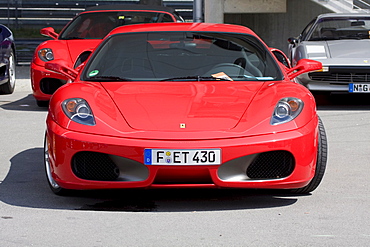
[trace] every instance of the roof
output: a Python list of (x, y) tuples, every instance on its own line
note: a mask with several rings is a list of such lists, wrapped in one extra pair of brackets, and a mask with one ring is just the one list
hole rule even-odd
[(322, 18), (333, 17), (369, 17), (370, 19), (370, 14), (368, 13), (325, 13), (327, 14), (322, 14), (318, 16), (318, 19)]
[(257, 36), (253, 31), (248, 28), (244, 26), (229, 24), (204, 23), (203, 23), (153, 23), (149, 24), (141, 24), (129, 25), (118, 27), (111, 32), (111, 34), (123, 33), (130, 32), (156, 32), (177, 31), (182, 31), (215, 32), (222, 32), (250, 34)]
[(123, 10), (121, 11), (128, 10), (143, 10), (158, 11), (162, 11), (172, 13), (176, 12), (175, 11), (175, 10), (171, 8), (163, 6), (151, 5), (144, 5), (138, 4), (134, 5), (122, 4), (118, 4), (116, 5), (103, 5), (91, 7), (86, 9), (84, 12), (89, 11), (98, 11), (117, 10)]

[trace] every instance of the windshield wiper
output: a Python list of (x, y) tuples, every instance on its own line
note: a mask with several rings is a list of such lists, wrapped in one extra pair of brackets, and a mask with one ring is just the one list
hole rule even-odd
[(340, 38), (338, 37), (322, 37), (318, 38), (312, 38), (308, 41), (326, 41), (333, 40), (337, 40)]
[(96, 76), (92, 77), (86, 80), (91, 81), (99, 81), (103, 82), (114, 81), (132, 81), (132, 79), (126, 78), (115, 76)]
[(175, 81), (188, 80), (205, 81), (209, 80), (212, 81), (219, 81), (217, 80), (224, 81), (231, 81), (223, 78), (217, 78), (209, 76), (186, 76), (184, 77), (176, 77), (168, 78), (160, 80), (161, 81)]
[(358, 40), (363, 39), (368, 39), (369, 36), (367, 35), (363, 34), (359, 33), (361, 34), (350, 35), (344, 36), (340, 36), (339, 39), (354, 39)]

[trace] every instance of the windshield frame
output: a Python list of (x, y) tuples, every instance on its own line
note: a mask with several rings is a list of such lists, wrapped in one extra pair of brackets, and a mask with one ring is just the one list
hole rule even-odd
[[(369, 31), (370, 33), (370, 16), (354, 16), (348, 15), (350, 16), (333, 16), (325, 17), (317, 19), (316, 23), (312, 27), (310, 32), (304, 40), (311, 41), (323, 41), (332, 40), (355, 39), (359, 39), (370, 38)], [(322, 23), (326, 23), (330, 22), (334, 23), (338, 21), (347, 21), (352, 25), (347, 27), (339, 27), (342, 25), (332, 25), (332, 28), (327, 26), (323, 28)], [(326, 37), (322, 36), (323, 30), (321, 29), (333, 29), (329, 32), (338, 32), (334, 35), (328, 36)], [(368, 25), (360, 28), (361, 25), (353, 25), (351, 24), (356, 22), (358, 23), (363, 22)], [(357, 37), (355, 32), (363, 32), (365, 35), (358, 35)]]
[[(105, 10), (103, 11), (93, 11), (82, 13), (78, 15), (70, 21), (60, 33), (58, 37), (59, 40), (84, 39), (102, 39), (111, 31), (115, 28), (120, 26), (129, 25), (135, 25), (145, 23), (156, 23), (175, 22), (179, 22), (178, 18), (172, 14), (164, 11), (150, 10)], [(95, 23), (97, 19), (101, 19), (101, 17), (106, 17), (110, 18), (111, 23), (108, 24), (112, 27), (105, 30), (104, 35), (99, 35), (99, 37), (85, 37), (81, 36), (81, 33), (88, 29), (92, 29), (92, 26), (86, 27), (84, 30), (80, 23), (89, 20), (94, 20)], [(131, 23), (123, 24), (124, 18), (120, 20), (121, 16), (125, 15), (136, 14), (135, 13), (139, 15), (146, 14), (152, 15), (152, 20), (149, 22), (136, 23)], [(115, 15), (118, 19), (112, 19)], [(169, 21), (161, 21), (165, 18)], [(82, 28), (81, 32), (75, 29), (80, 29)], [(94, 24), (98, 25), (100, 22)], [(110, 20), (106, 20), (107, 23)]]
[[(238, 78), (235, 81), (280, 81), (284, 79), (284, 75), (275, 57), (271, 53), (266, 45), (255, 36), (250, 34), (244, 33), (223, 32), (211, 31), (192, 31), (187, 30), (183, 31), (159, 31), (137, 32), (121, 33), (115, 34), (107, 38), (100, 44), (87, 62), (81, 74), (80, 79), (84, 81), (100, 81), (95, 79), (92, 79), (90, 75), (92, 71), (90, 67), (102, 50), (110, 41), (118, 36), (133, 35), (138, 35), (142, 34), (147, 35), (154, 35), (160, 33), (190, 33), (194, 35), (200, 35), (203, 37), (210, 35), (214, 38), (217, 36), (224, 36), (229, 37), (229, 39), (239, 40), (248, 43), (256, 49), (263, 57), (263, 61), (268, 64), (270, 70), (273, 71), (274, 76), (265, 76), (266, 71), (263, 76), (255, 77), (249, 77)], [(135, 79), (121, 75), (123, 81), (206, 81), (209, 76), (204, 76), (197, 74), (187, 74), (183, 76), (177, 76), (159, 77), (150, 79), (146, 78), (139, 78)], [(229, 80), (229, 78), (219, 77), (219, 81), (225, 80)], [(111, 81), (117, 81), (116, 79)]]

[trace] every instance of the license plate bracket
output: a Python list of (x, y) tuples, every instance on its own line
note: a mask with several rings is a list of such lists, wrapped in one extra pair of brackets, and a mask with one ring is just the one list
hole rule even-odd
[(144, 149), (144, 164), (147, 165), (221, 165), (221, 149)]
[(363, 83), (350, 83), (349, 86), (349, 92), (352, 93), (370, 93), (370, 84), (366, 83), (365, 84)]

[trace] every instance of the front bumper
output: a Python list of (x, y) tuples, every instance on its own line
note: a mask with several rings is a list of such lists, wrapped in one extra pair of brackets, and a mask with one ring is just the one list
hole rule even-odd
[[(48, 117), (47, 124), (47, 135), (49, 146), (49, 153), (52, 176), (59, 186), (66, 189), (89, 189), (150, 188), (211, 187), (246, 188), (265, 188), (284, 189), (301, 188), (308, 184), (314, 175), (317, 149), (317, 128), (318, 122), (317, 118), (313, 118), (311, 122), (302, 128), (288, 132), (240, 138), (212, 140), (181, 141), (140, 140), (72, 132), (60, 127)], [(222, 152), (222, 165), (189, 166), (144, 165), (144, 148), (198, 149), (221, 148)], [(247, 174), (252, 162), (259, 170), (256, 160), (260, 154), (268, 154), (268, 160), (263, 162), (271, 169), (280, 166), (275, 159), (269, 159), (271, 152), (282, 162), (290, 157), (288, 167), (282, 172), (284, 176), (280, 177), (280, 172), (270, 177), (261, 178), (257, 176), (252, 178)], [(280, 154), (287, 156), (282, 159)], [(90, 171), (95, 172), (92, 176)]]
[(63, 85), (67, 82), (67, 78), (62, 75), (52, 71), (46, 70), (44, 66), (42, 66), (32, 63), (31, 66), (31, 82), (33, 93), (34, 98), (39, 101), (49, 101), (52, 95), (59, 87)]

